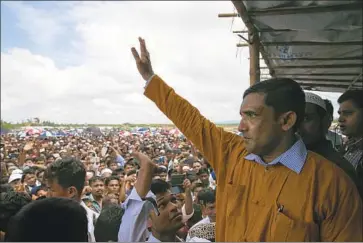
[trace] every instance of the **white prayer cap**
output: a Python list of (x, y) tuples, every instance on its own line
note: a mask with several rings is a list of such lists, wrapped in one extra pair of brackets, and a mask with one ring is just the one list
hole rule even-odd
[(326, 111), (327, 109), (326, 110), (326, 105), (324, 101), (319, 95), (309, 92), (305, 92), (305, 99), (306, 103), (311, 103), (321, 107), (322, 108)]

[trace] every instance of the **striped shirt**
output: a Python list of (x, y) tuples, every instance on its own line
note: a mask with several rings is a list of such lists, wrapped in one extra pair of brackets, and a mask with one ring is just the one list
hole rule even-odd
[(253, 154), (249, 154), (244, 158), (251, 161), (254, 161), (266, 167), (275, 165), (279, 163), (290, 169), (298, 174), (300, 174), (301, 171), (305, 163), (307, 156), (307, 151), (306, 147), (301, 138), (299, 138), (289, 149), (276, 158), (271, 162), (267, 164), (263, 160), (260, 156)]

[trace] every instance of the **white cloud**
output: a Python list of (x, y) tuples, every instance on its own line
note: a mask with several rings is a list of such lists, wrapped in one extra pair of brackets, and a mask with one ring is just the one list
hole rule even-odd
[[(2, 68), (1, 77), (1, 100), (2, 118), (13, 121), (34, 117), (61, 122), (112, 123), (134, 122), (139, 123), (162, 123), (169, 121), (143, 94), (144, 83), (137, 71), (133, 58), (130, 52), (131, 47), (138, 44), (137, 37), (141, 36), (146, 39), (153, 63), (154, 71), (164, 78), (176, 91), (191, 102), (207, 117), (215, 121), (239, 120), (238, 111), (244, 90), (249, 86), (249, 74), (248, 49), (244, 48), (241, 52), (242, 57), (236, 57), (236, 44), (239, 40), (231, 32), (231, 19), (218, 19), (218, 13), (234, 11), (230, 1), (210, 2), (154, 2), (121, 1), (117, 2), (60, 2), (55, 4), (61, 8), (60, 14), (33, 7), (24, 3), (12, 3), (11, 7), (16, 12), (19, 19), (19, 25), (39, 47), (43, 45), (52, 46), (55, 41), (66, 42), (72, 49), (60, 54), (67, 63), (79, 63), (79, 65), (68, 65), (60, 67), (57, 58), (51, 55), (45, 56), (27, 50), (14, 47), (1, 55)], [(233, 29), (242, 29), (243, 25), (241, 19), (235, 19)], [(60, 53), (54, 48), (53, 53)]]

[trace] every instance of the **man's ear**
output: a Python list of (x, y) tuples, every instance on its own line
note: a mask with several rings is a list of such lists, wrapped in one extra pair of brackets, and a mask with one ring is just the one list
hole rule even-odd
[(78, 190), (73, 186), (72, 186), (68, 188), (68, 195), (70, 198), (74, 198), (78, 197)]
[(284, 113), (280, 115), (279, 122), (281, 125), (282, 130), (287, 131), (291, 129), (295, 125), (297, 120), (297, 116), (295, 112), (291, 111)]

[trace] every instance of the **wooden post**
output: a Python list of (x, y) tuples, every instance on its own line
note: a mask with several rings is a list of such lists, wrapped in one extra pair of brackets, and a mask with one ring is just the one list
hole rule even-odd
[(260, 43), (257, 36), (250, 32), (248, 34), (248, 38), (250, 43), (249, 47), (250, 63), (249, 76), (250, 74), (250, 86), (252, 86), (257, 83), (260, 82), (260, 70), (259, 45)]

